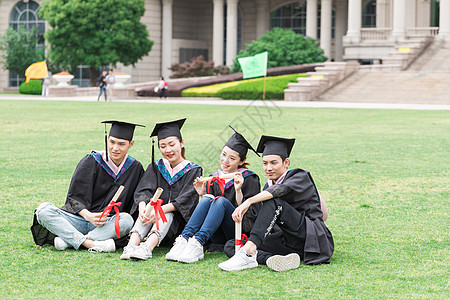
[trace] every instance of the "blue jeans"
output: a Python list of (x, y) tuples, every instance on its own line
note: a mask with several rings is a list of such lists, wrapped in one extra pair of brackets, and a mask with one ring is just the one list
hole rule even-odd
[(235, 209), (235, 208), (228, 199), (221, 197), (213, 201), (212, 202), (210, 196), (203, 196), (193, 213), (190, 219), (181, 234), (186, 240), (194, 236), (203, 246), (210, 238), (213, 243), (224, 243), (228, 240), (234, 237), (235, 224), (231, 216)]
[[(81, 216), (66, 212), (58, 208), (51, 203), (43, 203), (36, 209), (36, 216), (39, 223), (40, 224), (54, 234), (58, 236), (68, 244), (77, 249), (81, 246), (86, 239), (90, 239), (96, 241), (100, 241), (110, 239), (118, 239), (115, 230), (115, 215), (111, 217), (108, 217), (106, 222), (103, 226), (98, 227), (87, 221)], [(134, 222), (132, 217), (127, 213), (120, 213), (119, 219), (120, 237), (127, 235), (130, 231)]]
[(107, 101), (107, 94), (106, 85), (102, 87), (100, 87), (100, 92), (98, 96), (98, 100), (97, 100), (98, 102), (101, 96), (103, 92), (104, 93), (105, 101)]

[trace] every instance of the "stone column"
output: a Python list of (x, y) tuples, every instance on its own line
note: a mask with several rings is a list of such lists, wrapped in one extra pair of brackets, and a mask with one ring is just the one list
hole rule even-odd
[(377, 0), (376, 5), (376, 27), (381, 28), (385, 28), (390, 27), (388, 20), (389, 20), (388, 5), (389, 5), (388, 0)]
[(393, 26), (392, 35), (391, 39), (394, 41), (397, 41), (405, 39), (406, 33), (406, 0), (394, 0), (393, 13)]
[(226, 45), (226, 65), (229, 66), (233, 65), (233, 60), (236, 56), (237, 52), (237, 32), (238, 10), (238, 0), (227, 0), (227, 22)]
[(163, 0), (162, 3), (162, 50), (161, 69), (161, 73), (163, 77), (167, 80), (171, 72), (168, 68), (170, 68), (172, 63), (171, 59), (172, 57), (172, 16), (173, 0)]
[(345, 34), (347, 25), (347, 13), (348, 9), (346, 0), (337, 0), (335, 4), (336, 9), (335, 12), (335, 61), (343, 61), (343, 38)]
[(445, 40), (450, 43), (450, 0), (442, 0), (440, 1), (439, 22), (439, 35), (438, 37), (443, 40)]
[(212, 58), (215, 66), (220, 66), (224, 64), (224, 57), (223, 53), (224, 49), (224, 40), (223, 36), (224, 32), (224, 0), (213, 0), (213, 42), (212, 47), (213, 53)]
[(321, 0), (321, 26), (320, 43), (321, 47), (324, 51), (324, 55), (327, 56), (329, 61), (331, 60), (331, 44), (332, 22), (332, 0)]
[(348, 0), (348, 27), (347, 34), (344, 40), (348, 43), (359, 43), (361, 40), (362, 13), (362, 0)]
[(307, 0), (306, 9), (306, 36), (316, 39), (317, 39), (317, 0)]
[(269, 2), (266, 0), (257, 0), (256, 3), (256, 39), (257, 39), (265, 33), (269, 29), (268, 22), (269, 21), (268, 6)]

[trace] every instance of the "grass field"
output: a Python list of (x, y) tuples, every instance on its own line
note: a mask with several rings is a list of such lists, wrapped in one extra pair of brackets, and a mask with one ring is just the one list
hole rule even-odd
[[(0, 185), (0, 298), (171, 298), (182, 299), (304, 298), (318, 299), (422, 298), (449, 299), (449, 221), (450, 111), (438, 111), (276, 108), (231, 107), (134, 103), (15, 101), (0, 101), (1, 146)], [(291, 159), (292, 167), (301, 167), (311, 172), (330, 212), (327, 224), (334, 236), (335, 252), (329, 265), (309, 266), (301, 265), (299, 269), (277, 274), (264, 266), (235, 273), (222, 272), (216, 265), (226, 259), (224, 253), (207, 253), (203, 261), (188, 266), (163, 260), (167, 248), (156, 249), (153, 259), (144, 262), (120, 261), (120, 252), (92, 254), (86, 251), (57, 251), (52, 247), (39, 247), (34, 245), (29, 229), (34, 209), (42, 202), (49, 201), (59, 206), (63, 204), (72, 173), (79, 160), (93, 149), (103, 150), (103, 127), (100, 120), (117, 119), (148, 125), (146, 129), (136, 129), (135, 145), (129, 153), (148, 166), (151, 146), (148, 136), (155, 123), (186, 116), (188, 120), (183, 130), (187, 152), (187, 158), (203, 166), (206, 174), (218, 167), (219, 150), (230, 133), (225, 128), (232, 123), (256, 146), (260, 134), (296, 137), (296, 142)], [(251, 168), (265, 181), (258, 157), (249, 153)]]

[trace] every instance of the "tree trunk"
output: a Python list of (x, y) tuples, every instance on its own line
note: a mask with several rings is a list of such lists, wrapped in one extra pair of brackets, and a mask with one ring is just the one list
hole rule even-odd
[(98, 71), (96, 67), (94, 66), (90, 66), (90, 87), (95, 87), (96, 85), (97, 78), (98, 76), (97, 71)]

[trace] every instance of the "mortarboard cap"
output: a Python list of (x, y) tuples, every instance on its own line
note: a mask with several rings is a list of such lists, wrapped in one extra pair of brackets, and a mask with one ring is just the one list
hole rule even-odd
[(132, 141), (133, 139), (134, 130), (136, 126), (144, 127), (146, 126), (137, 124), (118, 121), (113, 120), (111, 121), (101, 121), (103, 122), (100, 122), (105, 124), (105, 138), (106, 158), (107, 162), (108, 160), (108, 152), (107, 137), (106, 124), (111, 124), (111, 127), (109, 132), (109, 136), (112, 136), (119, 139), (123, 139), (125, 140)]
[(284, 158), (288, 158), (295, 142), (295, 139), (289, 139), (277, 137), (269, 136), (262, 135), (257, 148), (257, 152), (262, 153), (263, 156), (268, 155), (278, 155)]
[(180, 130), (186, 120), (186, 118), (185, 118), (177, 120), (168, 122), (161, 123), (157, 123), (154, 128), (152, 133), (151, 133), (150, 137), (156, 136), (158, 137), (158, 141), (162, 139), (164, 139), (170, 136), (174, 136), (178, 137), (182, 140), (182, 136)]
[(259, 157), (259, 155), (256, 151), (245, 138), (232, 127), (229, 125), (230, 128), (235, 132), (229, 139), (225, 145), (226, 146), (227, 146), (231, 149), (239, 153), (241, 157), (246, 157), (248, 149), (250, 149), (256, 153)]
[(142, 125), (130, 123), (118, 121), (103, 121), (100, 123), (111, 124), (111, 127), (109, 132), (109, 136), (112, 136), (116, 138), (123, 139), (130, 141), (132, 141), (134, 132), (135, 126), (145, 127), (146, 126)]

